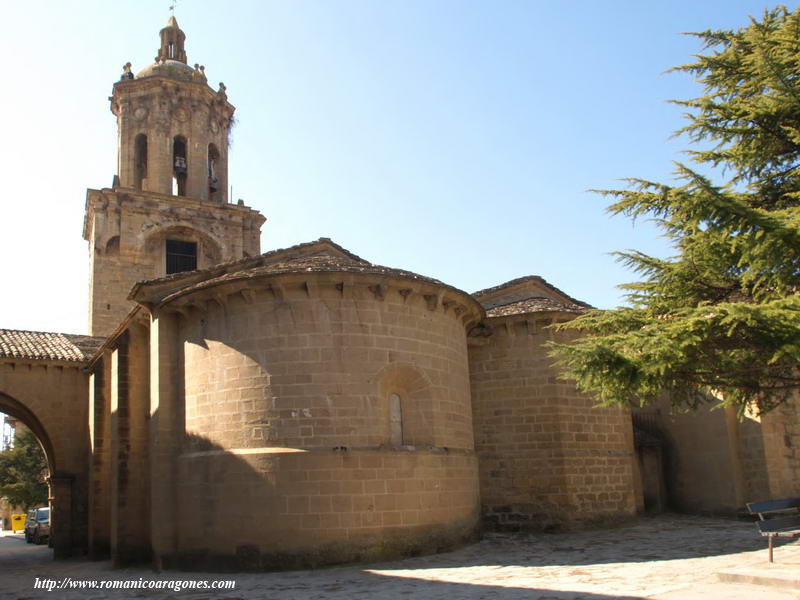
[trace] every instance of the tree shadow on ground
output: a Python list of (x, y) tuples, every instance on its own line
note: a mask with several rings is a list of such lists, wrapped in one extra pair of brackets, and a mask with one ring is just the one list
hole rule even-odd
[[(553, 534), (534, 533), (486, 534), (480, 542), (462, 549), (432, 557), (404, 559), (402, 568), (438, 568), (463, 567), (492, 565), (541, 567), (550, 566), (580, 566), (615, 563), (635, 563), (699, 558), (762, 551), (767, 558), (767, 539), (760, 536), (754, 524), (733, 519), (670, 514), (638, 519), (629, 525), (610, 529)], [(791, 543), (791, 539), (783, 538), (776, 542), (776, 547)]]

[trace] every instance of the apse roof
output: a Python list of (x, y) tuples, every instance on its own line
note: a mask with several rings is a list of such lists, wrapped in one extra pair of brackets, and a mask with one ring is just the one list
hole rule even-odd
[(532, 275), (519, 278), (488, 288), (473, 293), (473, 297), (480, 302), (486, 311), (487, 317), (498, 317), (529, 313), (550, 312), (564, 312), (578, 314), (591, 309), (591, 305), (573, 298), (549, 283), (541, 277)]
[(481, 297), (492, 295), (503, 290), (528, 282), (537, 283), (560, 295), (574, 304), (588, 308), (591, 308), (591, 305), (571, 297), (555, 286), (548, 282), (540, 276), (531, 275), (514, 279), (501, 284), (474, 292), (472, 295), (480, 300)]
[(534, 297), (512, 302), (507, 304), (496, 306), (486, 310), (487, 317), (496, 317), (539, 312), (565, 312), (579, 314), (589, 310), (585, 304), (564, 303), (543, 297)]
[(314, 241), (268, 252), (261, 255), (220, 264), (204, 270), (172, 274), (161, 278), (137, 283), (127, 298), (140, 303), (158, 303), (167, 302), (192, 292), (233, 281), (241, 281), (269, 275), (300, 273), (318, 273), (327, 272), (377, 275), (430, 283), (469, 296), (466, 292), (445, 284), (438, 280), (409, 271), (373, 264), (345, 249), (328, 238), (321, 238)]
[[(356, 260), (342, 256), (320, 255), (314, 255), (290, 258), (284, 261), (272, 262), (259, 266), (247, 267), (182, 287), (171, 296), (175, 297), (202, 289), (233, 281), (240, 281), (270, 275), (300, 273), (318, 273), (327, 272), (369, 274), (390, 276), (405, 279), (427, 282), (446, 287), (450, 287), (438, 280), (408, 271), (373, 264), (360, 259)], [(167, 296), (166, 301), (171, 298)]]
[(279, 261), (284, 254), (287, 259), (307, 250), (313, 252), (317, 246), (321, 249), (326, 246), (338, 251), (351, 260), (369, 264), (366, 260), (356, 255), (329, 239), (324, 237), (316, 240), (299, 244), (285, 248), (277, 249), (252, 257), (247, 257), (217, 264), (206, 269), (194, 271), (176, 273), (150, 280), (141, 281), (137, 285), (146, 286), (185, 279), (192, 279), (199, 274), (223, 274), (234, 270), (237, 271)]

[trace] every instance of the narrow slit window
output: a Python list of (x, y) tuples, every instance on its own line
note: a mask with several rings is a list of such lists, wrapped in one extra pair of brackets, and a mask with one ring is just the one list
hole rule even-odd
[(192, 271), (197, 269), (197, 243), (178, 240), (166, 240), (166, 274), (179, 273), (179, 272)]
[(391, 444), (394, 446), (399, 446), (403, 445), (403, 431), (402, 420), (401, 399), (398, 394), (394, 393), (389, 395), (389, 410), (390, 434)]

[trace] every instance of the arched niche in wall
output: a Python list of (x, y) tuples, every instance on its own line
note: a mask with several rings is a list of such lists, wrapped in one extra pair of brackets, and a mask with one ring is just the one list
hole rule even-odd
[(433, 445), (433, 407), (432, 386), (426, 374), (421, 370), (413, 365), (405, 363), (395, 363), (384, 368), (377, 376), (379, 403), (385, 407), (385, 432), (386, 444), (390, 446), (411, 446), (424, 447)]
[(118, 255), (120, 250), (120, 235), (115, 235), (110, 238), (105, 244), (104, 253), (106, 255)]

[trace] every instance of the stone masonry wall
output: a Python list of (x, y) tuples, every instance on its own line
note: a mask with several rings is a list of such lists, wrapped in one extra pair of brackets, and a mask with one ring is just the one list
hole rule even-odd
[(552, 323), (552, 315), (521, 315), (486, 319), (492, 331), (490, 336), (470, 339), (470, 364), (476, 448), (479, 462), (482, 509), (484, 522), (499, 529), (528, 529), (551, 530), (632, 515), (635, 510), (633, 475), (633, 445), (630, 415), (627, 411), (594, 407), (591, 399), (581, 394), (568, 382), (559, 380), (543, 344), (555, 334), (544, 327)]
[(111, 539), (111, 477), (112, 463), (111, 446), (112, 442), (111, 423), (111, 351), (105, 351), (102, 357), (94, 367), (90, 376), (89, 401), (89, 426), (91, 445), (90, 470), (88, 550), (90, 558), (94, 560), (104, 559), (110, 557)]
[(761, 418), (764, 449), (766, 460), (766, 468), (769, 478), (769, 490), (772, 498), (795, 496), (800, 495), (800, 401), (795, 397)]
[(755, 419), (748, 416), (741, 421), (735, 424), (738, 436), (738, 447), (743, 481), (742, 500), (740, 507), (747, 503), (768, 500), (774, 498), (770, 490), (769, 473), (767, 462), (764, 431), (760, 419)]
[(440, 551), (474, 538), (478, 514), (477, 468), (474, 455), (466, 452), (365, 450), (347, 451), (321, 450), (300, 451), (286, 448), (264, 448), (235, 453), (216, 451), (184, 454), (179, 461), (179, 500), (178, 553), (163, 560), (165, 565), (193, 569), (206, 568), (244, 570), (297, 568), (352, 561), (367, 561), (412, 554)]
[(112, 435), (111, 452), (112, 456), (111, 475), (111, 529), (110, 533), (111, 553), (115, 566), (144, 562), (150, 559), (149, 500), (150, 487), (148, 449), (149, 389), (149, 341), (147, 328), (135, 322), (117, 341), (111, 357), (111, 431)]
[(317, 448), (352, 447), (376, 447), (390, 444), (388, 396), (394, 393), (401, 397), (404, 445), (445, 447), (472, 450), (473, 446), (465, 334), (462, 320), (440, 307), (432, 311), (421, 293), (402, 294), (390, 287), (382, 298), (350, 276), (339, 288), (342, 278), (318, 281), (310, 294), (303, 279), (284, 279), (270, 290), (256, 291), (248, 301), (240, 294), (229, 296), (224, 307), (212, 301), (205, 312), (194, 311), (185, 324), (186, 431), (225, 448), (286, 447)]

